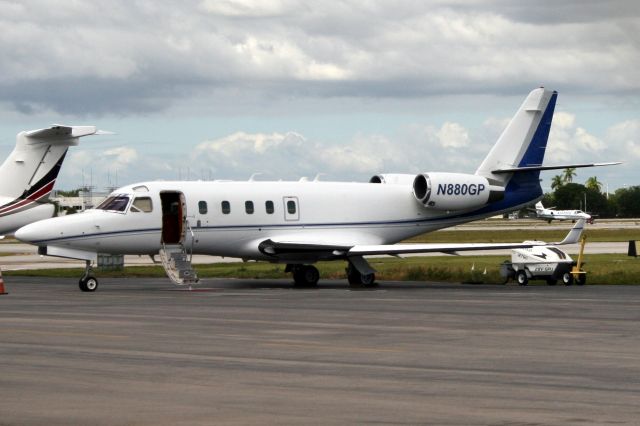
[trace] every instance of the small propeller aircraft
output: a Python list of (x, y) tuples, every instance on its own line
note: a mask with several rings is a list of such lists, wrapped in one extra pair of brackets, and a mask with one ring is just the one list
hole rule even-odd
[(48, 200), (69, 147), (78, 145), (80, 137), (91, 135), (107, 133), (98, 130), (92, 126), (71, 126), (55, 125), (50, 128), (20, 132), (17, 136), (16, 146), (9, 156), (0, 167), (0, 235), (7, 235), (27, 224), (54, 216), (55, 206)]
[[(190, 263), (190, 254), (206, 254), (286, 264), (285, 271), (292, 272), (295, 285), (316, 285), (320, 276), (313, 264), (321, 260), (342, 260), (348, 262), (347, 277), (350, 285), (363, 286), (373, 285), (376, 275), (364, 256), (435, 252), (454, 253), (466, 250), (521, 248), (545, 243), (411, 244), (395, 244), (409, 237), (523, 208), (542, 197), (539, 175), (541, 170), (608, 165), (612, 163), (547, 166), (542, 165), (557, 96), (555, 91), (538, 88), (531, 92), (474, 174), (430, 172), (416, 174), (382, 174), (373, 176), (368, 183), (309, 181), (290, 182), (238, 181), (161, 181), (137, 183), (117, 189), (96, 209), (73, 215), (44, 220), (21, 228), (16, 234), (17, 239), (38, 245), (40, 254), (86, 260), (86, 270), (79, 283), (82, 291), (94, 291), (99, 283), (91, 271), (98, 253), (159, 255), (168, 275), (178, 285), (198, 282)], [(577, 242), (577, 227), (562, 243)]]
[(585, 219), (589, 223), (593, 223), (593, 216), (580, 210), (553, 210), (553, 207), (549, 208), (545, 208), (540, 201), (535, 204), (535, 215), (537, 219), (547, 220), (549, 224), (554, 220), (564, 221), (565, 220), (570, 220), (575, 221), (581, 219)]

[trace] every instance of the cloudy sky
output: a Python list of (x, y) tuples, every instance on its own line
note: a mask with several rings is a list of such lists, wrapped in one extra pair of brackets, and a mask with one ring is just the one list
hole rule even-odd
[[(623, 167), (580, 171), (578, 183), (595, 174), (612, 189), (640, 184), (640, 5), (637, 1), (543, 0), (532, 2), (477, 0), (394, 1), (208, 0), (175, 2), (163, 0), (53, 1), (0, 1), (0, 159), (11, 151), (17, 131), (45, 127), (53, 123), (95, 125), (116, 135), (85, 138), (69, 154), (57, 187), (68, 189), (90, 182), (99, 188), (152, 179), (247, 179), (255, 172), (263, 173), (258, 179), (295, 179), (323, 174), (323, 180), (365, 180), (377, 172), (455, 171), (472, 173), (529, 91), (541, 85), (560, 92), (546, 162), (625, 160)], [(548, 186), (554, 172), (546, 172), (543, 186)]]

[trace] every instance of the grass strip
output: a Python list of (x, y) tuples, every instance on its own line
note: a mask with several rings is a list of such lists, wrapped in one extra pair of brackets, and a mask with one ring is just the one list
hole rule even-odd
[[(505, 281), (499, 274), (501, 263), (510, 258), (507, 256), (434, 256), (430, 257), (411, 257), (403, 259), (387, 258), (368, 259), (377, 271), (377, 280), (406, 281), (469, 282), (500, 284)], [(585, 256), (585, 269), (588, 273), (587, 284), (615, 284), (634, 285), (640, 283), (640, 260), (620, 254), (594, 254)], [(201, 278), (275, 279), (291, 279), (291, 275), (284, 273), (284, 265), (256, 262), (245, 263), (219, 263), (204, 265), (194, 265)], [(98, 277), (166, 277), (161, 266), (131, 266), (119, 271), (96, 271)], [(40, 276), (77, 279), (83, 274), (83, 269), (58, 269), (2, 272), (6, 276)], [(345, 279), (345, 262), (319, 262), (317, 266), (323, 279)], [(530, 284), (545, 284), (545, 281), (531, 281)]]

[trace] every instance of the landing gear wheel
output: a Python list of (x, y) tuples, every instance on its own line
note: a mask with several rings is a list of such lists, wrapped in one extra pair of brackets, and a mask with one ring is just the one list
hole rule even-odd
[(571, 286), (573, 283), (574, 279), (572, 274), (568, 272), (565, 272), (562, 276), (562, 281), (565, 286)]
[(98, 281), (95, 277), (91, 276), (86, 276), (88, 277), (84, 277), (79, 280), (79, 288), (84, 292), (95, 292), (98, 287)]
[(347, 271), (347, 276), (350, 287), (373, 287), (377, 285), (375, 282), (375, 273), (365, 274), (360, 273), (356, 268), (349, 264)]
[(523, 270), (521, 270), (516, 273), (516, 280), (519, 286), (526, 286), (528, 283), (528, 278), (525, 271)]
[(576, 281), (577, 285), (581, 286), (586, 284), (586, 279), (587, 281), (586, 273), (585, 275), (584, 273), (579, 275), (577, 280)]
[(319, 271), (314, 266), (308, 265), (298, 265), (293, 270), (293, 276), (295, 285), (301, 287), (316, 287), (319, 280)]

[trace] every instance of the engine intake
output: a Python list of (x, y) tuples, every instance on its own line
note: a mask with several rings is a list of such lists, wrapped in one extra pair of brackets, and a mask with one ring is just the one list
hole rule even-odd
[(382, 174), (374, 175), (369, 181), (369, 183), (396, 184), (405, 185), (411, 185), (413, 181), (415, 176), (411, 174), (404, 174), (388, 173), (386, 174)]

